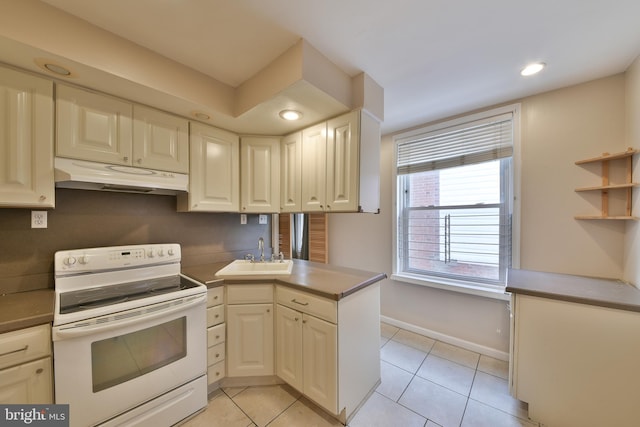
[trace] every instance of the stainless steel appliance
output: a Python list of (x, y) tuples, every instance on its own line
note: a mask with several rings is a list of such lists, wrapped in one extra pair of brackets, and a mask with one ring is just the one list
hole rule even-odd
[(207, 405), (206, 354), (206, 287), (185, 277), (180, 274), (181, 249), (178, 244), (154, 244), (83, 249), (60, 251), (55, 254), (55, 306), (53, 330), (56, 403), (68, 403), (70, 407), (70, 423), (71, 427), (102, 426), (171, 426)]

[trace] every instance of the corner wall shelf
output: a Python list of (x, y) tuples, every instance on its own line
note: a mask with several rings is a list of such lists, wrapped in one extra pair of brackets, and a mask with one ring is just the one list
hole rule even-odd
[[(592, 191), (600, 191), (602, 200), (601, 203), (601, 215), (585, 215), (575, 216), (575, 219), (584, 220), (600, 219), (615, 220), (638, 220), (638, 218), (631, 215), (632, 211), (632, 188), (640, 184), (634, 183), (632, 177), (632, 157), (639, 151), (628, 147), (627, 151), (613, 154), (605, 153), (597, 157), (576, 161), (576, 165), (600, 162), (602, 165), (602, 186), (597, 186), (576, 188), (575, 192)], [(609, 215), (609, 191), (626, 191), (626, 198), (625, 215)], [(609, 181), (609, 161), (621, 160), (625, 162), (626, 176), (625, 182), (621, 184), (611, 184)]]

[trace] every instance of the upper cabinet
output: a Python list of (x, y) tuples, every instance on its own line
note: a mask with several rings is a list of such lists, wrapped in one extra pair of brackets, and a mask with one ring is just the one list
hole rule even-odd
[(133, 138), (133, 166), (183, 173), (189, 173), (189, 147), (188, 120), (156, 110), (138, 105), (134, 105)]
[(359, 157), (360, 133), (360, 111), (354, 111), (350, 113), (328, 121), (327, 126), (327, 146), (326, 207), (326, 211), (358, 211), (359, 207), (358, 186), (359, 188), (358, 175), (360, 161)]
[(5, 68), (0, 68), (0, 142), (0, 150), (3, 154), (0, 158), (0, 207), (35, 207), (39, 208), (54, 207), (55, 201), (53, 155), (53, 85), (51, 81)]
[(327, 132), (326, 123), (321, 123), (302, 131), (302, 160), (301, 175), (302, 211), (307, 212), (314, 212), (326, 210), (326, 182), (327, 170), (326, 163), (327, 141)]
[(112, 164), (142, 167), (180, 173), (189, 173), (188, 142), (188, 120), (108, 96), (58, 84), (56, 97), (57, 126), (56, 154), (59, 156)]
[(178, 194), (178, 211), (239, 212), (240, 178), (239, 171), (240, 167), (239, 138), (236, 134), (198, 123), (192, 122), (190, 129), (190, 169), (189, 190), (188, 194)]
[(301, 190), (302, 181), (301, 177), (302, 161), (302, 132), (297, 132), (282, 138), (281, 142), (280, 151), (281, 155), (280, 160), (280, 212), (302, 212), (302, 203)]
[(280, 201), (280, 139), (271, 137), (241, 137), (241, 163), (240, 167), (241, 173), (241, 213), (279, 213)]
[(60, 156), (113, 164), (131, 165), (132, 147), (132, 123), (133, 105), (119, 99), (57, 84), (56, 102), (57, 120), (56, 155)]
[[(356, 110), (328, 121), (303, 130), (301, 134), (301, 158), (300, 162), (301, 206), (298, 211), (309, 212), (379, 212), (380, 125), (378, 121), (362, 110)], [(290, 193), (296, 182), (292, 172), (295, 168), (288, 166), (289, 175), (283, 178), (283, 194)], [(286, 211), (295, 212), (293, 201)]]

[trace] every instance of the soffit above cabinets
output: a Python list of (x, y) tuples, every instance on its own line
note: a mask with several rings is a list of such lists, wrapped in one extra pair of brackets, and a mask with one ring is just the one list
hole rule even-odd
[[(110, 94), (239, 133), (250, 134), (283, 135), (360, 107), (368, 109), (381, 120), (383, 112), (383, 89), (364, 73), (351, 77), (336, 66), (306, 41), (301, 39), (260, 71), (235, 88), (231, 87), (204, 74), (43, 3), (28, 1), (21, 2), (0, 20), (0, 62), (49, 76), (58, 80)], [(71, 76), (64, 78), (47, 73), (40, 65), (44, 62), (54, 63), (71, 70)], [(287, 122), (277, 116), (282, 109), (293, 109), (303, 112), (302, 120)], [(195, 112), (211, 117), (207, 120), (195, 118)]]

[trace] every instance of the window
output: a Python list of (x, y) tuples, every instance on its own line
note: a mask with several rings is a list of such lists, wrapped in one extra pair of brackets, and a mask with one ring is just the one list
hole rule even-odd
[(514, 151), (517, 129), (517, 105), (424, 129), (396, 137), (397, 197), (396, 249), (395, 278), (401, 280), (406, 279), (481, 289), (502, 291), (505, 285), (507, 269), (512, 266), (514, 225)]

